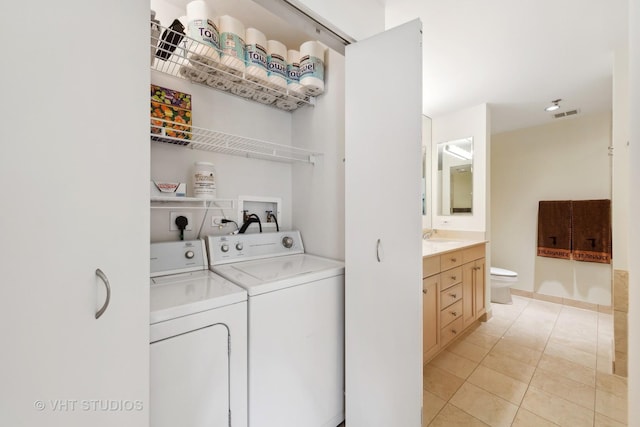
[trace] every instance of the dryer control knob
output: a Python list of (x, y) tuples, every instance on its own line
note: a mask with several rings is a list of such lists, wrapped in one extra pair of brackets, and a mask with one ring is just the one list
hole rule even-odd
[(294, 242), (293, 238), (289, 237), (290, 236), (285, 236), (282, 240), (282, 245), (286, 248), (290, 248), (292, 247)]
[(224, 252), (228, 252), (229, 250), (229, 246), (227, 244), (223, 244), (221, 247), (221, 251)]
[(243, 244), (241, 243), (236, 243), (235, 248), (239, 251), (241, 251), (243, 248)]
[(192, 259), (194, 256), (195, 255), (193, 251), (189, 250), (185, 253), (185, 257), (188, 259)]

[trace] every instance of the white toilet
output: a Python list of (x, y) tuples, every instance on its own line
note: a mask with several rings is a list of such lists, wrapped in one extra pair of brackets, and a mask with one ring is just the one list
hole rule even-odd
[(510, 289), (517, 281), (518, 276), (516, 272), (496, 267), (491, 267), (490, 270), (491, 292), (491, 302), (506, 304), (510, 304), (512, 301)]

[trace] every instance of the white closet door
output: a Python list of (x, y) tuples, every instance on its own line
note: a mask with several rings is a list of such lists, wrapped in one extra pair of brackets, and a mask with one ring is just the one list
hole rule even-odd
[(349, 427), (420, 427), (422, 398), (421, 213), (421, 32), (421, 23), (416, 20), (346, 48), (346, 138), (345, 193), (346, 215), (345, 221), (346, 279), (345, 283), (346, 373), (346, 420)]
[[(0, 426), (96, 427), (148, 425), (149, 287), (149, 2), (89, 2), (82, 0), (62, 0), (36, 3), (12, 0), (3, 3), (2, 40), (12, 40), (3, 47), (2, 76), (0, 180), (2, 184), (2, 220), (0, 224), (0, 301), (2, 348), (0, 370)], [(106, 286), (95, 270), (103, 271), (112, 288), (110, 304), (100, 319), (94, 316), (105, 300)]]

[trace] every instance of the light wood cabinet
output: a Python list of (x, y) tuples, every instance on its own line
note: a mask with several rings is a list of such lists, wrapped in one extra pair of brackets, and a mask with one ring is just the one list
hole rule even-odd
[(425, 364), (441, 351), (466, 329), (474, 323), (486, 312), (485, 301), (485, 244), (480, 244), (471, 247), (423, 258), (423, 341), (424, 347), (423, 360)]
[(439, 325), (440, 320), (438, 315), (439, 311), (440, 286), (439, 281), (440, 275), (438, 274), (423, 279), (423, 309), (424, 313), (423, 320), (423, 359), (426, 360), (430, 358), (438, 352), (440, 341), (440, 329)]

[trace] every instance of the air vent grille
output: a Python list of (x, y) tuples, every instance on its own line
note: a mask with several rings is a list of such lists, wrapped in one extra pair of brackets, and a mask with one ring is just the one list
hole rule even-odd
[(574, 109), (564, 112), (562, 112), (554, 114), (553, 115), (554, 118), (557, 119), (563, 118), (576, 115), (580, 112), (579, 111), (578, 109)]

